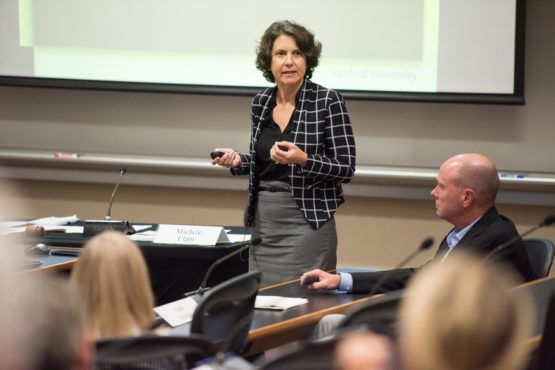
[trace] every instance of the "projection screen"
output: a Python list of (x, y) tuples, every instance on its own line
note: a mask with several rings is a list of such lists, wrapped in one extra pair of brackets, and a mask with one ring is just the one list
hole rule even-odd
[(134, 0), (2, 0), (0, 7), (0, 84), (55, 87), (250, 95), (269, 84), (254, 65), (256, 44), (263, 32), (273, 21), (287, 19), (301, 23), (313, 31), (323, 46), (322, 59), (312, 78), (316, 82), (342, 92), (347, 98), (523, 104), (524, 18), (524, 0), (350, 0), (339, 1), (323, 0), (205, 0), (201, 1), (181, 0), (140, 1)]

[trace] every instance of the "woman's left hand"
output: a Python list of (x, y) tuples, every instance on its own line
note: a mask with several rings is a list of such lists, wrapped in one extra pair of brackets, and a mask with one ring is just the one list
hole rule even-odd
[(307, 159), (307, 154), (299, 148), (296, 144), (286, 141), (281, 141), (275, 143), (270, 150), (270, 158), (277, 163), (282, 164), (296, 164), (305, 167)]

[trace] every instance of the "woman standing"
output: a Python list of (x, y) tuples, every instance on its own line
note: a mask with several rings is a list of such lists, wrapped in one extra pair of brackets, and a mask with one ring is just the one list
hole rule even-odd
[(247, 225), (253, 227), (253, 236), (260, 236), (263, 242), (255, 247), (250, 257), (249, 269), (263, 271), (262, 286), (298, 278), (304, 272), (313, 268), (332, 269), (336, 266), (337, 236), (334, 215), (338, 206), (344, 202), (341, 183), (350, 181), (354, 174), (356, 154), (352, 129), (344, 101), (338, 93), (310, 81), (314, 69), (318, 64), (322, 45), (314, 39), (314, 34), (301, 25), (288, 21), (280, 21), (272, 24), (264, 33), (257, 50), (257, 67), (268, 81), (275, 83), (274, 87), (266, 89), (255, 96), (252, 103), (252, 133), (249, 153), (245, 154), (226, 148), (216, 148), (225, 154), (211, 163), (230, 168), (233, 175), (250, 174)]

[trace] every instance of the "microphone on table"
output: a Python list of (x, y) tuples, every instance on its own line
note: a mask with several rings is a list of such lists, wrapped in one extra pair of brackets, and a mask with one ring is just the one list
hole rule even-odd
[(434, 243), (434, 238), (428, 237), (422, 241), (418, 249), (414, 251), (410, 254), (392, 269), (386, 271), (382, 273), (378, 279), (374, 284), (370, 290), (369, 295), (371, 296), (376, 293), (376, 292), (391, 275), (393, 271), (400, 268), (411, 260), (420, 253), (430, 248)]
[(249, 247), (257, 245), (261, 243), (261, 237), (255, 237), (252, 239), (247, 241), (235, 243), (231, 244), (228, 248), (237, 247), (237, 249), (230, 253), (214, 261), (209, 267), (204, 276), (199, 288), (193, 291), (184, 294), (185, 297), (196, 295), (203, 295), (205, 291), (209, 290), (210, 288), (206, 286), (209, 278), (214, 268), (225, 261), (249, 248)]
[(117, 180), (114, 188), (109, 201), (109, 204), (107, 212), (105, 219), (106, 221), (110, 221), (111, 219), (111, 212), (113, 201), (121, 180), (123, 177), (127, 172), (127, 168), (123, 167), (125, 168), (120, 169), (120, 175)]
[(83, 236), (92, 236), (107, 230), (113, 230), (120, 231), (126, 234), (133, 234), (135, 231), (128, 221), (113, 221), (111, 218), (111, 212), (113, 201), (120, 183), (123, 177), (127, 172), (127, 168), (120, 168), (120, 174), (117, 180), (109, 201), (107, 212), (104, 220), (95, 220), (85, 221), (83, 233)]
[(540, 228), (545, 227), (552, 225), (555, 221), (555, 215), (548, 215), (538, 224), (529, 229), (523, 233), (519, 235), (518, 234), (514, 237), (503, 243), (499, 245), (494, 249), (488, 253), (482, 263), (484, 264), (492, 259), (492, 257), (505, 249), (524, 237), (530, 234)]

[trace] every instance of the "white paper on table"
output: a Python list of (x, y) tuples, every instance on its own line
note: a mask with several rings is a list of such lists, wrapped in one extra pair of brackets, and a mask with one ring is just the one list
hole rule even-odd
[[(151, 226), (153, 225), (132, 225), (132, 226), (135, 231), (135, 233), (127, 236), (132, 240), (137, 241), (143, 241), (152, 242), (154, 239), (156, 235), (156, 231), (154, 230), (147, 230), (153, 227)], [(145, 230), (147, 231), (142, 231)]]
[(233, 243), (239, 242), (248, 241), (251, 239), (251, 235), (247, 234), (233, 234), (227, 233), (227, 236), (230, 242)]
[(71, 216), (61, 217), (57, 217), (53, 216), (36, 219), (28, 222), (28, 224), (38, 225), (43, 226), (60, 226), (79, 221), (79, 219), (76, 214)]
[(144, 241), (153, 242), (157, 234), (157, 231), (153, 230), (149, 230), (147, 231), (141, 232), (129, 235), (128, 236), (131, 240), (138, 241)]
[[(83, 226), (43, 226), (45, 231), (53, 232), (70, 233), (74, 233), (83, 234)], [(25, 233), (27, 225), (22, 227), (17, 227), (5, 229), (1, 229), (0, 235), (5, 235), (13, 233)]]
[(137, 232), (135, 233), (139, 233), (146, 229), (148, 229), (152, 227), (152, 225), (132, 225), (133, 229)]
[(307, 303), (308, 299), (303, 298), (299, 298), (276, 296), (269, 296), (257, 295), (255, 303), (255, 308), (258, 309), (283, 310), (302, 305)]
[[(56, 228), (57, 229), (63, 229), (65, 233), (70, 233), (83, 234), (84, 227), (82, 226), (64, 226), (62, 227), (52, 227), (52, 229)], [(45, 231), (49, 231), (49, 227), (45, 227)]]
[(0, 229), (9, 229), (16, 228), (24, 226), (25, 226), (29, 223), (26, 221), (3, 221), (1, 222), (0, 223)]
[(173, 327), (181, 325), (192, 321), (192, 317), (195, 310), (198, 304), (192, 297), (188, 297), (182, 299), (159, 306), (154, 308), (154, 311), (161, 317), (170, 325)]

